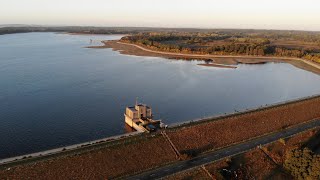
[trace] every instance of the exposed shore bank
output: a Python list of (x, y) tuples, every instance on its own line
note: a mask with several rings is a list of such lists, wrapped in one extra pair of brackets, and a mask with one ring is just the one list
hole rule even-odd
[(282, 57), (277, 57), (243, 56), (217, 55), (206, 55), (192, 54), (178, 53), (157, 51), (153, 50), (134, 44), (120, 42), (116, 40), (110, 41), (103, 41), (104, 45), (102, 46), (92, 46), (87, 48), (112, 48), (114, 51), (118, 51), (122, 54), (127, 55), (142, 56), (155, 57), (161, 57), (171, 59), (191, 60), (189, 59), (209, 60), (216, 64), (225, 65), (231, 65), (231, 66), (239, 64), (260, 64), (273, 62), (278, 63), (288, 63), (298, 68), (315, 73), (320, 75), (320, 65), (313, 62), (298, 58)]

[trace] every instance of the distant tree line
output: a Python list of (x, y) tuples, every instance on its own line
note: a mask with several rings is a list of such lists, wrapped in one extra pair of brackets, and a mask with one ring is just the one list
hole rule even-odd
[(65, 26), (53, 27), (33, 26), (18, 26), (16, 27), (0, 27), (0, 35), (9, 34), (19, 33), (36, 32), (63, 32), (74, 33), (95, 34), (137, 34), (146, 31), (150, 31), (150, 29), (136, 28), (132, 28), (124, 27), (126, 28), (118, 27), (89, 27), (83, 26), (85, 27), (77, 26)]
[[(279, 46), (269, 43), (268, 35), (251, 37), (247, 36), (222, 34), (216, 33), (205, 34), (183, 33), (142, 33), (130, 36), (126, 36), (121, 39), (122, 42), (132, 43), (144, 46), (154, 50), (182, 53), (202, 54), (219, 55), (239, 55), (262, 56), (268, 56), (291, 57), (303, 58), (314, 61), (320, 62), (320, 52), (307, 49), (297, 49)], [(317, 38), (313, 39), (308, 36), (306, 38), (311, 41), (319, 40)]]
[[(225, 55), (241, 55), (264, 56), (281, 56), (302, 58), (320, 63), (320, 32), (294, 31), (266, 30), (226, 29), (195, 29), (161, 28), (149, 28), (127, 27), (92, 27), (88, 26), (84, 27), (76, 26), (46, 27), (40, 26), (19, 26), (15, 27), (0, 27), (0, 35), (5, 34), (32, 32), (66, 32), (75, 33), (98, 34), (130, 34), (130, 36), (123, 37), (121, 41), (138, 44), (156, 50), (163, 51), (200, 54)], [(305, 44), (301, 48), (293, 47), (290, 45), (278, 45), (272, 42), (283, 42), (286, 44), (286, 41), (297, 44), (302, 42)]]

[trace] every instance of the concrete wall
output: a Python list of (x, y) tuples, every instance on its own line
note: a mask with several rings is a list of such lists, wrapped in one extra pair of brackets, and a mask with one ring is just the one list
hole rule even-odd
[(148, 107), (144, 105), (136, 105), (135, 108), (138, 112), (138, 117), (141, 118), (145, 117), (150, 118), (151, 118), (152, 114), (152, 112), (151, 108)]
[(138, 119), (139, 118), (138, 113), (138, 112), (133, 110), (129, 108), (126, 108), (126, 115), (133, 119)]
[(133, 120), (129, 117), (125, 115), (125, 120), (126, 124), (133, 128), (139, 132), (144, 132), (147, 130), (145, 128), (136, 124), (134, 120)]

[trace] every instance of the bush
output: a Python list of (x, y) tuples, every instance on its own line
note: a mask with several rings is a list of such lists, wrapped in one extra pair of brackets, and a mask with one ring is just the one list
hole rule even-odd
[(285, 168), (290, 171), (292, 175), (298, 179), (320, 179), (320, 155), (315, 155), (312, 151), (307, 148), (306, 148), (302, 150), (296, 149), (289, 151), (286, 155), (286, 159), (284, 165)]
[(284, 145), (286, 144), (286, 143), (285, 139), (281, 138), (280, 137), (279, 142)]

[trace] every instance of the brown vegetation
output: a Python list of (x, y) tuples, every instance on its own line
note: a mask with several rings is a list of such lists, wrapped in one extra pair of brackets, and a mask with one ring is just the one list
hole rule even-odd
[(196, 168), (198, 169), (193, 169), (185, 171), (169, 176), (163, 179), (168, 180), (193, 180), (191, 179), (198, 180), (198, 179), (205, 180), (210, 180), (211, 178), (206, 174), (202, 168)]
[(291, 150), (296, 148), (300, 148), (307, 145), (308, 144), (306, 144), (309, 139), (313, 137), (319, 132), (320, 128), (318, 128), (298, 134), (292, 137), (285, 140), (285, 143), (278, 141), (266, 146), (265, 151), (271, 156), (273, 160), (279, 164), (283, 164), (285, 160), (285, 156), (286, 152), (291, 151)]
[(144, 170), (171, 162), (177, 160), (174, 153), (165, 139), (161, 135), (144, 141), (141, 141), (137, 143), (133, 142), (128, 144), (123, 144), (116, 146), (114, 146), (76, 155), (52, 159), (38, 162), (31, 164), (27, 164), (14, 167), (9, 170), (0, 170), (0, 177), (5, 177), (9, 179), (62, 179), (66, 178), (77, 179), (106, 179), (139, 172)]
[(280, 168), (264, 153), (259, 149), (255, 149), (240, 155), (234, 157), (230, 159), (223, 160), (215, 163), (210, 164), (206, 166), (209, 171), (213, 174), (216, 179), (275, 179), (275, 177), (283, 179), (288, 179), (286, 174), (282, 172)]
[(272, 108), (265, 109), (261, 111), (242, 114), (237, 116), (227, 117), (223, 120), (211, 121), (206, 122), (187, 127), (172, 129), (167, 132), (168, 135), (179, 151), (183, 154), (198, 154), (210, 150), (223, 147), (234, 143), (238, 143), (242, 141), (276, 131), (284, 128), (311, 120), (320, 117), (320, 98), (313, 99)]
[[(216, 162), (206, 165), (206, 169), (217, 179), (293, 179), (291, 176), (289, 171), (284, 168), (286, 161), (286, 166), (295, 171), (292, 175), (303, 175), (296, 172), (298, 167), (301, 169), (299, 165), (300, 164), (296, 165), (292, 162), (303, 162), (296, 159), (293, 152), (297, 151), (296, 154), (303, 152), (295, 149), (300, 149), (308, 145), (309, 141), (316, 137), (319, 132), (320, 128), (316, 128), (296, 135), (292, 137), (285, 139), (281, 139), (278, 141), (263, 147), (262, 149), (255, 149), (242, 154), (236, 156), (230, 159), (229, 158)], [(316, 174), (318, 171), (311, 170), (312, 174)], [(312, 154), (309, 150), (307, 154)], [(235, 173), (238, 176), (235, 178)], [(315, 165), (313, 168), (317, 168)], [(310, 161), (311, 163), (314, 161)]]
[(274, 178), (269, 177), (277, 171), (278, 175), (281, 171), (277, 165), (265, 154), (264, 154), (262, 150), (258, 149), (255, 149), (244, 154), (245, 161), (244, 165), (237, 170), (239, 174), (241, 171), (241, 174), (249, 179), (272, 179)]
[(320, 179), (320, 155), (315, 154), (310, 150), (307, 148), (302, 149), (304, 150), (296, 149), (292, 150), (286, 153), (286, 159), (284, 163), (284, 167), (291, 172), (292, 176), (293, 176), (298, 179)]
[[(206, 165), (205, 167), (214, 179), (222, 180), (225, 179), (290, 179), (290, 175), (287, 174), (281, 171), (283, 170), (277, 166), (270, 158), (259, 149), (255, 149), (245, 153), (237, 156), (230, 159), (229, 158)], [(199, 175), (201, 170), (200, 168), (196, 170), (191, 170), (175, 174), (166, 179), (204, 179), (204, 175), (202, 172), (200, 177)]]
[(223, 179), (222, 177), (221, 170), (229, 167), (229, 163), (230, 161), (229, 159), (225, 159), (223, 160), (222, 160), (209, 164), (205, 166), (206, 168), (215, 179)]

